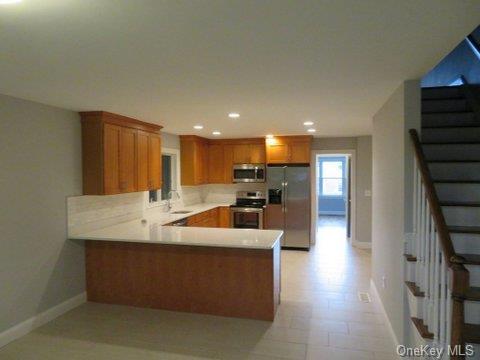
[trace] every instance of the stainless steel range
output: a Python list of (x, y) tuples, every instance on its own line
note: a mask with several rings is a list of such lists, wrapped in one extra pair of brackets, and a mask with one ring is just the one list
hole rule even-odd
[(266, 204), (266, 198), (264, 193), (260, 191), (249, 192), (247, 191), (238, 191), (236, 194), (236, 204), (230, 206), (231, 216), (231, 228), (258, 229), (263, 229), (264, 225), (264, 211)]

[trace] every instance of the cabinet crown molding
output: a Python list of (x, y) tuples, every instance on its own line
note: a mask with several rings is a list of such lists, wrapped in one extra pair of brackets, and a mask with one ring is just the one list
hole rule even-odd
[(91, 121), (96, 121), (104, 123), (107, 123), (124, 127), (128, 127), (140, 130), (159, 133), (163, 127), (161, 125), (149, 123), (133, 118), (105, 111), (88, 111), (84, 112), (79, 112), (82, 122)]

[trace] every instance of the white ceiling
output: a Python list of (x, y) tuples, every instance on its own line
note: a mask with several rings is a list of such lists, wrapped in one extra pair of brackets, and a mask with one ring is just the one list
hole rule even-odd
[[(74, 110), (106, 110), (161, 124), (166, 131), (181, 134), (198, 133), (209, 138), (212, 130), (220, 130), (223, 137), (261, 136), (265, 134), (305, 134), (304, 120), (314, 120), (318, 136), (343, 136), (369, 134), (371, 130), (371, 117), (404, 79), (420, 78), (480, 23), (480, 1), (436, 0), (320, 0), (314, 1), (254, 0), (203, 1), (125, 0), (24, 0), (21, 4), (0, 7), (0, 93), (11, 95)], [(242, 117), (236, 121), (226, 118), (229, 111), (238, 111)], [(191, 127), (199, 122), (205, 129), (197, 133)]]

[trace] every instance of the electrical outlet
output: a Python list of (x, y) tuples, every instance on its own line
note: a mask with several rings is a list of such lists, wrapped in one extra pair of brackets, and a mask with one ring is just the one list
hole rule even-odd
[(385, 275), (383, 276), (382, 277), (382, 288), (384, 288), (384, 290), (387, 286), (387, 279)]

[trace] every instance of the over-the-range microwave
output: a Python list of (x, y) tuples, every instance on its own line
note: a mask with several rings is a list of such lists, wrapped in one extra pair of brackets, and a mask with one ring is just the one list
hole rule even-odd
[(234, 164), (233, 167), (233, 183), (240, 183), (245, 182), (243, 183), (261, 182), (265, 182), (265, 164)]

